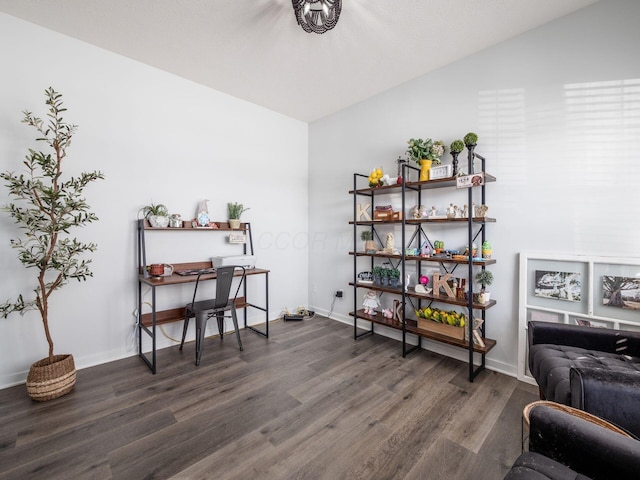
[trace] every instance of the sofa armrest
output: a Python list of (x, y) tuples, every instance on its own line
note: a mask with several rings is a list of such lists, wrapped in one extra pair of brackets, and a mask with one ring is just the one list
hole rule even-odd
[(640, 408), (640, 372), (624, 371), (614, 371), (606, 369), (579, 368), (575, 367), (570, 370), (571, 406), (605, 419), (640, 438)]
[(529, 347), (535, 344), (549, 344), (570, 346), (611, 353), (625, 354), (631, 356), (640, 356), (640, 332), (633, 332), (625, 330), (617, 330), (547, 322), (531, 321), (528, 324), (528, 341)]
[(560, 462), (575, 471), (595, 480), (602, 479), (636, 479), (640, 470), (640, 441), (622, 435), (565, 412), (541, 405), (533, 408), (530, 413), (530, 430), (529, 445), (530, 451), (536, 452)]

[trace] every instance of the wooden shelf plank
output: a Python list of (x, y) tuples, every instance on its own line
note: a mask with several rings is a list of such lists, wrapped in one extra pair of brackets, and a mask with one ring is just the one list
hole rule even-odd
[[(405, 260), (410, 261), (417, 261), (432, 262), (445, 263), (468, 264), (468, 260), (455, 259), (443, 257), (432, 257), (410, 256), (405, 256)], [(375, 253), (375, 254), (363, 252), (349, 252), (349, 255), (362, 256), (383, 258), (402, 259), (402, 256), (398, 254), (394, 255), (393, 254)], [(485, 260), (474, 260), (472, 265), (481, 266), (493, 265), (497, 263), (496, 259), (487, 259)]]
[(208, 231), (225, 231), (242, 232), (247, 230), (247, 223), (241, 223), (240, 229), (232, 229), (228, 222), (212, 221), (218, 227), (199, 227), (193, 228), (191, 225), (191, 221), (183, 221), (183, 227), (152, 227), (148, 220), (144, 220), (144, 230), (147, 231)]
[[(418, 329), (416, 320), (407, 319), (406, 332), (440, 342), (445, 343), (449, 345), (468, 350), (469, 346), (467, 341), (457, 339), (438, 334), (434, 332)], [(398, 321), (386, 318), (378, 313), (371, 315), (365, 314), (363, 310), (359, 310), (356, 312), (350, 312), (350, 316), (369, 321), (392, 329), (403, 330), (402, 324)], [(484, 338), (485, 348), (475, 344), (473, 347), (474, 352), (482, 354), (487, 354), (497, 343), (494, 339)]]
[[(463, 299), (452, 298), (445, 295), (421, 294), (414, 292), (405, 292), (405, 295), (412, 298), (416, 298), (424, 300), (437, 302), (466, 307), (468, 306), (468, 301)], [(355, 286), (362, 288), (367, 288), (377, 291), (401, 295), (402, 291), (401, 287), (395, 288), (386, 286), (371, 284), (356, 283)], [(474, 310), (486, 310), (494, 306), (497, 302), (495, 300), (491, 300), (483, 304), (475, 303), (473, 305)], [(349, 286), (354, 286), (354, 282), (349, 282)]]
[[(405, 185), (405, 189), (418, 190), (451, 187), (456, 187), (456, 177), (449, 177), (435, 180), (408, 182)], [(378, 187), (370, 187), (354, 190), (350, 190), (348, 194), (361, 194), (384, 193), (396, 193), (401, 192), (402, 186), (401, 184)], [(485, 179), (484, 180), (485, 184), (496, 181), (495, 177), (485, 172)]]
[[(160, 325), (184, 320), (185, 314), (185, 306), (156, 312), (156, 326)], [(146, 313), (141, 316), (141, 321), (144, 326), (148, 327), (152, 327), (152, 313)], [(243, 308), (247, 305), (246, 302), (245, 297), (238, 297), (235, 302), (236, 308)]]
[[(462, 218), (445, 218), (431, 219), (427, 218), (419, 219), (405, 219), (405, 225), (416, 225), (424, 223), (464, 223), (468, 222), (467, 216)], [(365, 226), (391, 224), (401, 224), (403, 220), (372, 220), (370, 221), (349, 221), (349, 225), (357, 224), (355, 225)], [(472, 217), (472, 223), (495, 223), (497, 219), (490, 217)]]

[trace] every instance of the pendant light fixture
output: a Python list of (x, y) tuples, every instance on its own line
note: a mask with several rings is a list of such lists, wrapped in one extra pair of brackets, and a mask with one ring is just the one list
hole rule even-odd
[(292, 3), (298, 24), (308, 33), (316, 33), (321, 34), (333, 28), (337, 24), (341, 10), (342, 0), (292, 0)]

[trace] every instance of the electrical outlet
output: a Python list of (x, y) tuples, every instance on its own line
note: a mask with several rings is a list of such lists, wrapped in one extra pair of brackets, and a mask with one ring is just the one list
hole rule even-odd
[(343, 289), (342, 291), (341, 289), (336, 291), (335, 296), (338, 298), (342, 298), (343, 296)]
[(317, 285), (318, 284), (314, 283), (312, 285), (312, 293), (317, 293)]

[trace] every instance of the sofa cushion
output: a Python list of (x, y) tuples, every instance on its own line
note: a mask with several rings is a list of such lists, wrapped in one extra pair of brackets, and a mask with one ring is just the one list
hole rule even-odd
[(575, 472), (566, 466), (556, 461), (534, 452), (524, 452), (517, 459), (509, 472), (504, 478), (504, 480), (590, 480), (590, 478)]
[(533, 344), (530, 349), (530, 364), (532, 368), (531, 373), (547, 399), (553, 401), (567, 405), (571, 405), (570, 380), (570, 369), (573, 367), (605, 369), (609, 371), (640, 371), (640, 358), (617, 354), (603, 352), (568, 346), (547, 344)]

